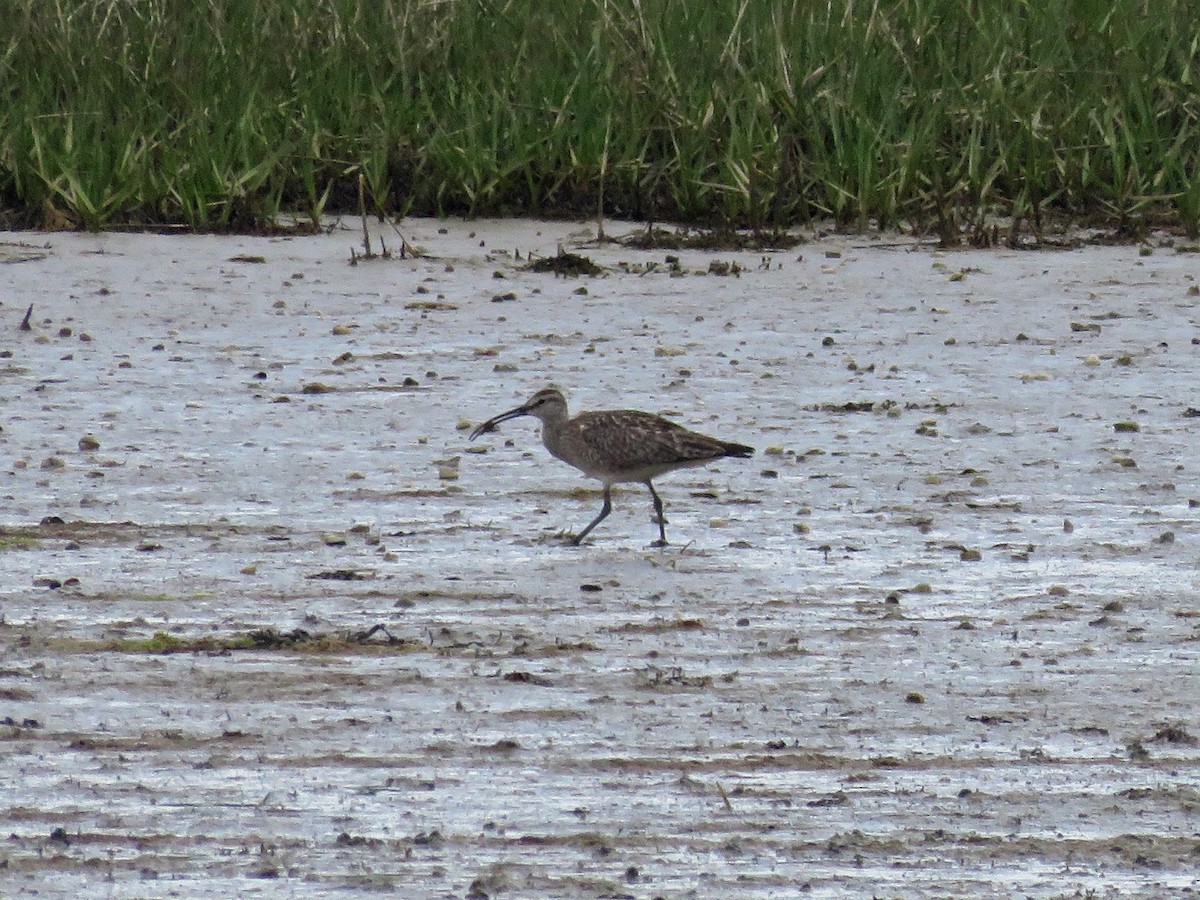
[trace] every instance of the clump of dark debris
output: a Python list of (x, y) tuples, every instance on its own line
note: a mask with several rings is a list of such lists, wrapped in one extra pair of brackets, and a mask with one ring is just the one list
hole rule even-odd
[(1198, 740), (1181, 726), (1176, 724), (1166, 724), (1159, 728), (1150, 740), (1185, 746), (1197, 746)]
[(407, 643), (404, 639), (393, 636), (383, 624), (378, 624), (364, 631), (333, 634), (312, 633), (300, 628), (287, 632), (281, 632), (273, 628), (266, 628), (250, 632), (247, 636), (250, 649), (264, 649), (274, 650), (304, 647), (329, 650), (338, 647), (352, 644), (394, 646), (403, 645)]
[(574, 277), (586, 275), (593, 276), (602, 274), (603, 269), (587, 257), (569, 252), (565, 252), (560, 249), (557, 255), (534, 260), (525, 267), (527, 271), (542, 273), (551, 273), (568, 277)]
[(749, 250), (773, 250), (790, 249), (804, 242), (801, 236), (777, 229), (736, 230), (731, 228), (718, 228), (703, 230), (692, 230), (687, 228), (669, 229), (647, 224), (647, 227), (620, 240), (622, 245), (639, 249), (656, 249), (675, 250), (686, 249), (720, 251)]

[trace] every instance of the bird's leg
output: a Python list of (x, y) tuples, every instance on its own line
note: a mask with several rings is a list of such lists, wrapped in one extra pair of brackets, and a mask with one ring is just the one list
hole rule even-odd
[(577, 535), (571, 539), (571, 543), (578, 546), (587, 535), (603, 520), (608, 516), (612, 509), (611, 498), (611, 486), (606, 484), (603, 493), (603, 505), (599, 514)]
[(651, 493), (656, 514), (654, 521), (658, 524), (660, 531), (660, 540), (654, 543), (655, 546), (667, 546), (667, 541), (665, 537), (665, 526), (666, 522), (664, 514), (663, 505), (661, 499), (655, 490), (650, 480), (644, 482)]

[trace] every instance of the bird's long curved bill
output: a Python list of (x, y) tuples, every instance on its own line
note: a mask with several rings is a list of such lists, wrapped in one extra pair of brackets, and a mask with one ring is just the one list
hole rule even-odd
[(505, 421), (528, 414), (528, 410), (526, 406), (521, 406), (500, 414), (490, 419), (476, 427), (469, 436), (469, 440), (473, 441), (475, 439), (486, 433), (493, 431), (498, 424)]

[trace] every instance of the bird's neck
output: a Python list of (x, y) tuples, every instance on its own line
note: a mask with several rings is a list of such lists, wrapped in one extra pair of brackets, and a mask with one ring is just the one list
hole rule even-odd
[(569, 420), (565, 417), (551, 417), (543, 420), (541, 424), (543, 443), (552, 455), (561, 458), (568, 438), (568, 430)]

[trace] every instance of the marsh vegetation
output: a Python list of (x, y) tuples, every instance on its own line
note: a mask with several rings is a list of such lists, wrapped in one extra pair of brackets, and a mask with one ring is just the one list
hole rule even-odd
[(596, 0), (548, 5), (531, 0), (235, 2), (20, 0), (10, 5), (0, 51), (6, 101), (0, 106), (0, 206), (4, 224), (58, 228), (181, 225), (199, 229), (261, 229), (286, 210), (317, 227), (321, 214), (358, 209), (359, 190), (375, 214), (581, 215), (767, 228), (826, 218), (845, 228), (903, 228), (984, 243), (1041, 234), (1048, 221), (1083, 220), (1126, 236), (1165, 222), (1195, 235), (1200, 227), (1200, 160), (1194, 4), (1185, 0), (982, 4), (971, 0), (898, 0), (713, 4), (671, 0)]

